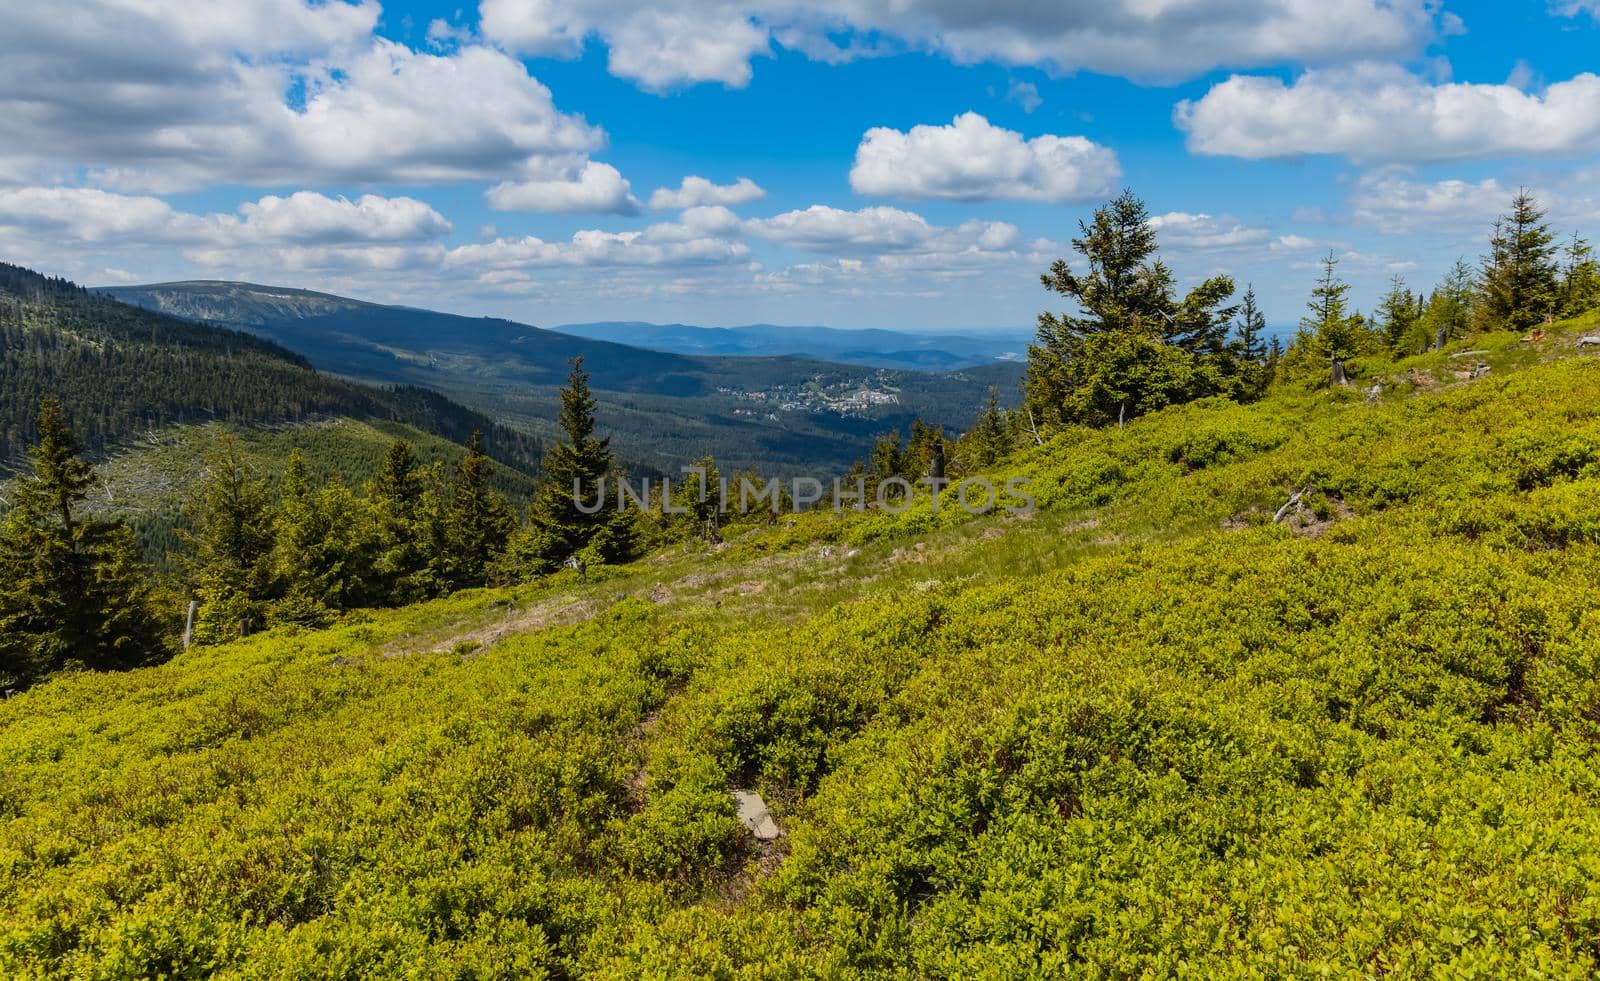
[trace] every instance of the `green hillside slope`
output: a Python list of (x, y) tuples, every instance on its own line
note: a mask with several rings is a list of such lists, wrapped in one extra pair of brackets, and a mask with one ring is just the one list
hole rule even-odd
[(538, 441), (431, 391), (413, 386), (371, 387), (317, 373), (300, 355), (251, 334), (187, 321), (136, 308), (16, 266), (0, 264), (0, 472), (15, 462), (34, 435), (33, 421), (42, 396), (60, 398), (74, 427), (91, 449), (101, 453), (168, 424), (217, 421), (246, 426), (270, 425), (343, 416), (366, 420), (400, 422), (460, 443), (481, 428), (490, 452), (507, 464), (532, 471), (538, 462)]
[[(144, 546), (146, 560), (162, 571), (172, 568), (173, 557), (181, 551), (180, 531), (191, 526), (184, 506), (196, 497), (205, 471), (197, 465), (228, 427), (213, 424), (177, 426), (151, 432), (114, 452), (98, 469), (104, 483), (91, 502), (96, 513), (127, 520)], [(257, 474), (282, 474), (291, 451), (298, 448), (305, 458), (310, 479), (319, 486), (335, 475), (348, 485), (360, 489), (380, 468), (385, 454), (394, 439), (405, 439), (424, 466), (438, 462), (449, 472), (466, 452), (461, 444), (398, 422), (338, 418), (328, 420), (243, 429), (238, 433), (245, 458)], [(520, 470), (496, 468), (492, 481), (494, 488), (520, 510), (532, 497), (534, 479)]]
[[(921, 417), (960, 431), (979, 413), (992, 385), (1011, 403), (1023, 369), (1019, 362), (985, 365), (951, 373), (895, 371), (795, 357), (703, 357), (673, 354), (555, 332), (496, 318), (475, 318), (366, 302), (303, 290), (239, 283), (204, 281), (107, 288), (102, 292), (149, 309), (253, 332), (306, 355), (318, 368), (371, 382), (424, 385), (548, 439), (556, 436), (557, 387), (565, 380), (568, 359), (583, 354), (600, 402), (600, 420), (622, 456), (668, 473), (709, 453), (733, 469), (756, 467), (771, 473), (841, 472), (869, 449), (873, 436)], [(866, 390), (890, 397), (870, 404), (850, 401), (850, 395)]]
[[(1006, 461), (992, 477), (1029, 476), (1037, 510), (979, 517), (925, 502), (900, 515), (811, 513), (707, 551), (678, 548), (582, 582), (565, 574), (519, 589), (479, 591), (306, 634), (280, 631), (122, 674), (63, 676), (0, 704), (0, 971), (13, 976), (619, 977), (1594, 976), (1600, 958), (1600, 360), (1575, 350), (1573, 328), (1531, 345), (1504, 334), (1386, 368), (1377, 391), (1281, 392), (1254, 406), (1205, 400), (1102, 431), (1072, 430)], [(760, 792), (782, 835), (757, 841), (736, 818), (733, 790)]]

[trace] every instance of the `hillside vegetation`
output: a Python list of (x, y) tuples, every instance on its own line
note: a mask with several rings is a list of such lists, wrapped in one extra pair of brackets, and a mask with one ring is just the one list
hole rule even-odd
[[(814, 512), (746, 532), (721, 547), (675, 546), (634, 564), (456, 596), (396, 611), (353, 614), (324, 632), (284, 628), (121, 674), (66, 674), (0, 704), (0, 971), (10, 976), (890, 977), (1435, 975), (1593, 977), (1600, 959), (1600, 362), (1574, 349), (1575, 335), (1600, 328), (1593, 314), (1534, 341), (1494, 332), (1399, 362), (1360, 364), (1365, 390), (1280, 386), (1255, 405), (1206, 398), (1097, 430), (1071, 427), (994, 465), (991, 479), (1028, 475), (1039, 507), (1023, 515), (977, 517), (923, 500), (902, 514)], [(757, 842), (735, 818), (734, 789), (757, 790), (773, 808), (783, 837)]]

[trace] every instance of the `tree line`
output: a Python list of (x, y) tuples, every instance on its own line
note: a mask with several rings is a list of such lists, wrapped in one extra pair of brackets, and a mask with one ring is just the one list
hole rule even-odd
[(571, 559), (586, 569), (632, 558), (637, 548), (632, 514), (582, 508), (582, 495), (620, 473), (607, 439), (595, 436), (594, 402), (580, 358), (572, 366), (559, 420), (567, 438), (550, 449), (530, 507), (521, 518), (495, 486), (495, 466), (484, 451), (481, 435), (474, 432), (456, 466), (423, 465), (404, 438), (393, 441), (380, 468), (359, 494), (336, 477), (315, 487), (298, 449), (291, 455), (276, 488), (249, 467), (235, 439), (225, 436), (207, 459), (207, 471), (194, 503), (183, 568), (199, 606), (194, 638), (201, 643), (225, 642), (282, 623), (319, 626), (350, 609), (407, 605), (463, 589), (521, 581), (552, 572)]
[[(252, 467), (237, 436), (225, 432), (206, 455), (204, 475), (190, 503), (175, 577), (164, 584), (140, 556), (139, 543), (124, 520), (88, 515), (85, 503), (99, 480), (59, 401), (45, 399), (34, 424), (40, 435), (30, 452), (30, 469), (13, 481), (0, 537), (0, 687), (17, 689), (59, 670), (127, 668), (165, 659), (178, 645), (176, 613), (190, 597), (197, 606), (190, 639), (199, 645), (226, 642), (278, 625), (323, 626), (346, 610), (407, 605), (464, 589), (529, 580), (571, 564), (584, 572), (634, 557), (641, 548), (679, 539), (709, 537), (719, 522), (706, 514), (705, 474), (677, 489), (670, 508), (660, 491), (643, 511), (591, 506), (602, 485), (622, 476), (608, 439), (595, 434), (595, 402), (580, 357), (571, 366), (559, 420), (566, 438), (549, 451), (531, 504), (521, 519), (496, 487), (496, 467), (475, 432), (454, 467), (423, 463), (409, 442), (395, 438), (377, 472), (357, 491), (337, 476), (315, 483), (301, 450), (293, 450), (281, 475), (261, 474)], [(715, 463), (702, 461), (715, 484)]]
[(887, 497), (897, 500), (905, 495), (904, 486), (892, 482), (901, 481), (914, 488), (924, 479), (956, 481), (963, 477), (981, 472), (1013, 452), (1027, 436), (1024, 413), (1002, 409), (998, 388), (991, 388), (986, 403), (967, 430), (953, 437), (942, 428), (919, 418), (913, 420), (906, 434), (896, 429), (877, 437), (865, 459), (858, 459), (843, 479), (848, 486), (862, 480), (868, 488), (885, 488)]
[(1317, 375), (1326, 368), (1331, 382), (1346, 381), (1346, 364), (1361, 356), (1404, 357), (1442, 348), (1452, 341), (1492, 331), (1533, 332), (1559, 319), (1574, 318), (1600, 307), (1600, 266), (1589, 243), (1576, 233), (1562, 241), (1551, 228), (1542, 209), (1531, 195), (1523, 190), (1514, 197), (1509, 211), (1495, 222), (1487, 251), (1475, 267), (1464, 259), (1458, 260), (1440, 283), (1427, 293), (1413, 292), (1402, 277), (1395, 276), (1371, 319), (1349, 309), (1349, 287), (1337, 274), (1337, 256), (1328, 255), (1292, 349), (1297, 375)]
[(1288, 347), (1265, 339), (1266, 325), (1252, 287), (1236, 301), (1234, 280), (1217, 275), (1179, 296), (1172, 271), (1159, 256), (1157, 230), (1144, 203), (1129, 190), (1084, 220), (1071, 244), (1083, 261), (1082, 272), (1060, 259), (1042, 277), (1043, 285), (1075, 302), (1076, 312), (1040, 314), (1036, 342), (1030, 349), (1022, 411), (1034, 432), (1041, 425), (1104, 426), (1205, 397), (1257, 399), (1277, 380), (1323, 379), (1334, 386), (1349, 381), (1350, 362), (1361, 357), (1393, 358), (1417, 354), (1478, 333), (1497, 330), (1530, 331), (1556, 319), (1574, 317), (1600, 307), (1600, 266), (1589, 243), (1575, 233), (1561, 244), (1532, 195), (1520, 191), (1494, 227), (1487, 251), (1476, 267), (1461, 259), (1432, 291), (1415, 293), (1397, 276), (1371, 319), (1351, 309), (1348, 284), (1338, 276), (1338, 256), (1327, 255), (1298, 331)]
[(1600, 308), (1600, 264), (1588, 242), (1576, 234), (1559, 240), (1537, 202), (1524, 190), (1495, 224), (1487, 252), (1476, 266), (1459, 259), (1436, 287), (1425, 293), (1414, 292), (1397, 276), (1371, 318), (1351, 309), (1350, 286), (1338, 275), (1338, 255), (1325, 256), (1297, 332), (1288, 345), (1271, 336), (1253, 286), (1237, 297), (1234, 279), (1219, 274), (1180, 295), (1173, 270), (1160, 258), (1156, 227), (1143, 201), (1127, 190), (1081, 222), (1072, 246), (1082, 260), (1082, 272), (1060, 259), (1041, 277), (1044, 286), (1074, 302), (1074, 313), (1041, 313), (1026, 372), (1022, 405), (1014, 411), (1001, 410), (996, 392), (968, 430), (955, 438), (917, 418), (906, 433), (896, 429), (880, 435), (846, 476), (875, 486), (888, 479), (957, 478), (992, 465), (1054, 425), (1116, 425), (1160, 409), (1213, 396), (1253, 402), (1276, 384), (1346, 384), (1353, 360), (1365, 357), (1387, 360), (1419, 354), (1480, 333), (1499, 330), (1529, 331)]

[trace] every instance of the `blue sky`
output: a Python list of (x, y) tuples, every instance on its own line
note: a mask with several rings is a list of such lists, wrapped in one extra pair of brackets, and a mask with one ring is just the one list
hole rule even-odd
[(1521, 184), (1536, 190), (1560, 229), (1600, 232), (1600, 0), (1441, 4), (1422, 0), (1144, 0), (970, 5), (943, 0), (714, 1), (486, 0), (480, 5), (235, 0), (202, 6), (152, 0), (79, 0), (64, 11), (4, 0), (13, 27), (0, 41), (0, 257), (92, 283), (236, 277), (545, 324), (600, 319), (964, 329), (1025, 326), (1051, 301), (1036, 276), (1069, 242), (1078, 219), (1123, 186), (1134, 188), (1157, 214), (1168, 260), (1186, 280), (1226, 272), (1255, 285), (1274, 324), (1297, 319), (1319, 255), (1333, 251), (1366, 308), (1396, 274), (1425, 289), (1459, 256), (1476, 257), (1494, 215)]

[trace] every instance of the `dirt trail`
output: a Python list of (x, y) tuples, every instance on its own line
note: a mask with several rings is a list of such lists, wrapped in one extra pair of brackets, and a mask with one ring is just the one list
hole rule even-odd
[(590, 619), (600, 611), (595, 601), (563, 595), (554, 597), (523, 607), (513, 603), (506, 606), (500, 619), (459, 630), (447, 630), (444, 634), (425, 637), (415, 636), (394, 640), (379, 653), (384, 657), (401, 657), (420, 652), (441, 653), (456, 651), (466, 654), (488, 650), (506, 638), (548, 627), (576, 624)]

